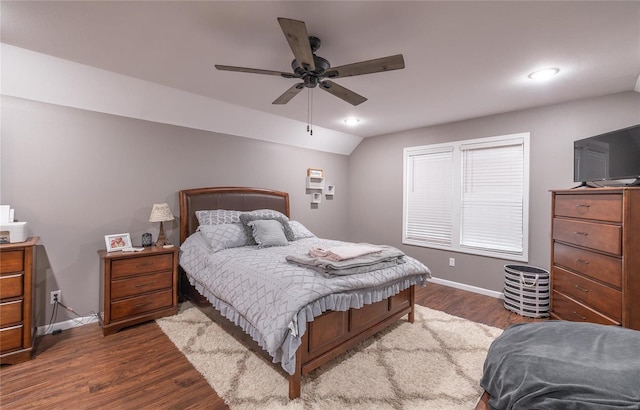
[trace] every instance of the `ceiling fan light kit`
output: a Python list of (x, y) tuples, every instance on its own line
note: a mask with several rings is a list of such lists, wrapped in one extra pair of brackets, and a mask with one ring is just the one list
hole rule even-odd
[(366, 98), (330, 80), (333, 79), (401, 69), (405, 67), (403, 58), (401, 54), (354, 63), (332, 68), (328, 59), (315, 55), (321, 44), (321, 40), (317, 37), (308, 35), (305, 23), (301, 21), (279, 17), (278, 21), (292, 51), (294, 56), (291, 66), (293, 72), (289, 73), (269, 70), (220, 65), (214, 66), (219, 70), (278, 76), (286, 78), (295, 78), (303, 81), (295, 84), (273, 101), (273, 104), (286, 104), (304, 88), (314, 88), (319, 85), (321, 89), (355, 106), (367, 101)]

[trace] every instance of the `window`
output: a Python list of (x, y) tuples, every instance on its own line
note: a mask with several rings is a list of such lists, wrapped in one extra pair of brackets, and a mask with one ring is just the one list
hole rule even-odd
[(523, 261), (528, 258), (529, 133), (518, 134), (415, 147), (405, 148), (404, 159), (403, 243), (407, 244)]

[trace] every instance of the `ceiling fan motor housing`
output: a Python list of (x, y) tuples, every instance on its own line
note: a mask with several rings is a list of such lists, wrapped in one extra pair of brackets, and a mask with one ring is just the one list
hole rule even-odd
[(305, 87), (312, 88), (316, 86), (319, 82), (319, 79), (323, 78), (326, 70), (330, 68), (330, 62), (324, 58), (317, 56), (314, 52), (320, 47), (321, 43), (319, 38), (313, 36), (309, 36), (309, 43), (313, 53), (314, 51), (313, 57), (315, 66), (315, 70), (309, 70), (307, 66), (298, 63), (297, 59), (292, 60), (291, 67), (296, 76), (303, 79)]
[(308, 78), (310, 78), (314, 85), (317, 84), (318, 79), (323, 77), (326, 70), (330, 68), (330, 62), (327, 60), (314, 54), (313, 54), (315, 69), (312, 71), (305, 67), (300, 65), (296, 59), (293, 60), (291, 64), (293, 70), (296, 76), (305, 80), (305, 85)]

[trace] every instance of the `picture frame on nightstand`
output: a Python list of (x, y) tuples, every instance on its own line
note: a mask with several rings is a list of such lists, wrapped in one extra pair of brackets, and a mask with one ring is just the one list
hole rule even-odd
[(121, 233), (117, 234), (105, 235), (105, 240), (107, 251), (108, 252), (123, 251), (121, 250), (132, 248), (131, 238), (129, 233)]

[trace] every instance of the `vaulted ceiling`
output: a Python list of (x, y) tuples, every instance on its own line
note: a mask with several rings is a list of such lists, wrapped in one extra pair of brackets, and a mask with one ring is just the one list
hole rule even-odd
[[(162, 1), (99, 1), (69, 2), (1, 1), (1, 42), (252, 109), (303, 122), (308, 121), (309, 97), (305, 89), (284, 106), (271, 103), (296, 81), (275, 76), (219, 71), (213, 65), (219, 64), (290, 72), (293, 55), (276, 18), (283, 17), (305, 21), (308, 32), (323, 42), (317, 53), (335, 66), (403, 53), (406, 69), (338, 79), (334, 81), (369, 99), (356, 107), (317, 88), (313, 89), (312, 122), (319, 126), (361, 137), (373, 136), (419, 127), (630, 90), (639, 89), (640, 61), (640, 2), (592, 1), (430, 2), (378, 1)], [(560, 73), (550, 81), (538, 83), (526, 78), (532, 70), (551, 66), (560, 68)], [(358, 127), (351, 128), (342, 121), (351, 115), (362, 119)]]

